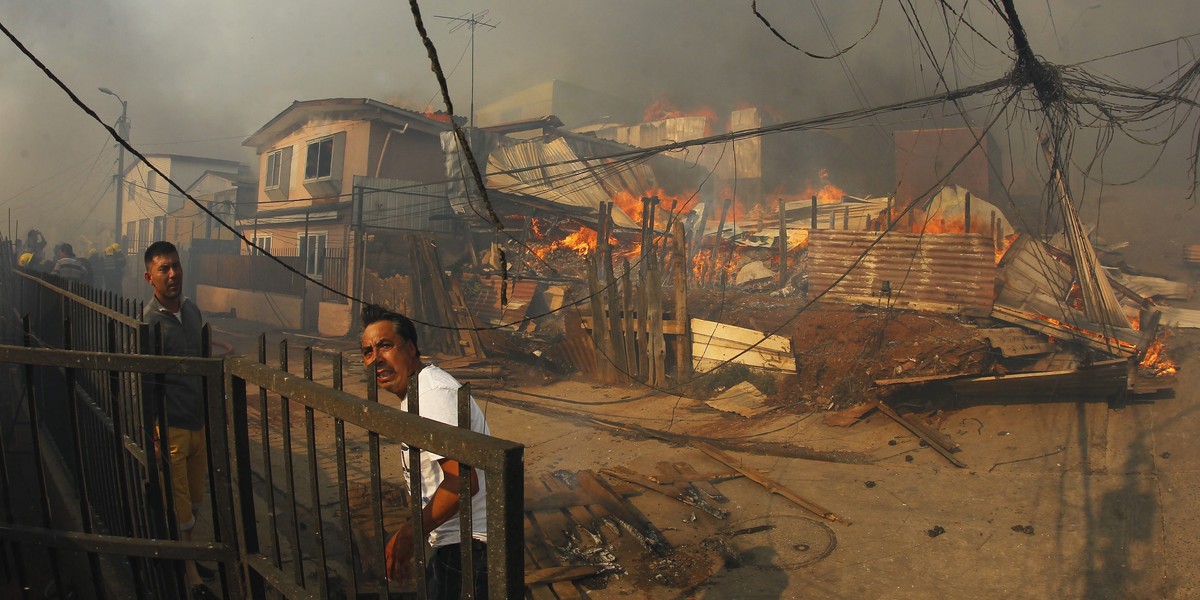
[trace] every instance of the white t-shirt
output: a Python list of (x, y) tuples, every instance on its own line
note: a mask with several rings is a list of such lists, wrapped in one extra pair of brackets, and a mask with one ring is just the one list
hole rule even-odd
[[(457, 392), (462, 385), (448, 373), (436, 366), (428, 365), (418, 374), (419, 416), (458, 427)], [(422, 481), (422, 506), (427, 505), (434, 492), (444, 479), (443, 471), (437, 461), (444, 457), (431, 452), (422, 451), (420, 462)], [(478, 479), (478, 490), (472, 499), (472, 538), (487, 542), (485, 472), (475, 469)], [(461, 537), (457, 511), (452, 518), (430, 533), (430, 543), (433, 548), (460, 543)], [(475, 400), (470, 398), (471, 431), (490, 435), (490, 431), (483, 414)], [(406, 480), (409, 472), (408, 446), (403, 445), (401, 454)], [(407, 412), (407, 396), (401, 403), (400, 409)]]

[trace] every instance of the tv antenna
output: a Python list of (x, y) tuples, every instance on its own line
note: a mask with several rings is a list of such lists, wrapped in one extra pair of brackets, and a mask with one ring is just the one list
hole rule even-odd
[(485, 27), (494, 30), (498, 24), (491, 22), (488, 18), (489, 10), (484, 10), (480, 12), (473, 12), (455, 17), (435, 15), (435, 18), (441, 18), (455, 23), (450, 30), (450, 34), (465, 28), (470, 28), (471, 69), (470, 100), (470, 108), (469, 123), (471, 127), (475, 125), (474, 117), (475, 49), (475, 32), (478, 27)]

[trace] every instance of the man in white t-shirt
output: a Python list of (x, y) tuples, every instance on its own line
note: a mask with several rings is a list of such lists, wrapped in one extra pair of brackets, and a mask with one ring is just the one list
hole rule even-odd
[[(407, 317), (372, 305), (363, 308), (362, 350), (364, 363), (375, 376), (379, 387), (396, 395), (402, 400), (401, 409), (407, 410), (407, 394), (410, 377), (418, 373), (419, 416), (458, 427), (458, 408), (457, 391), (462, 385), (442, 369), (421, 363), (414, 324)], [(461, 596), (461, 536), (458, 517), (459, 497), (461, 486), (458, 461), (422, 450), (419, 467), (422, 481), (422, 530), (427, 532), (432, 551), (427, 564), (427, 597), (456, 599)], [(472, 468), (470, 486), (472, 494), (472, 541), (476, 598), (487, 598), (486, 546), (487, 536), (485, 474)], [(411, 559), (414, 546), (412, 524), (407, 523), (392, 535), (385, 548), (387, 574), (390, 579), (405, 580), (411, 573)], [(470, 401), (471, 431), (491, 435), (484, 416), (472, 397)], [(407, 447), (402, 452), (404, 471), (409, 472)]]

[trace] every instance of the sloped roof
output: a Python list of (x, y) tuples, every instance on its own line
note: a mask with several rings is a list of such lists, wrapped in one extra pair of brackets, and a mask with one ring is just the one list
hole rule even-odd
[[(684, 161), (664, 156), (635, 156), (638, 148), (588, 135), (561, 130), (531, 139), (519, 140), (482, 129), (467, 129), (473, 154), (484, 171), (486, 188), (516, 201), (555, 205), (567, 213), (596, 215), (601, 202), (609, 202), (621, 195), (637, 198), (665, 187), (663, 178), (687, 182), (686, 188), (694, 190), (703, 183), (703, 174)], [(466, 184), (467, 169), (455, 135), (448, 132), (441, 135), (447, 162), (448, 195), (455, 213), (464, 214), (469, 203), (467, 191), (475, 186)], [(614, 204), (612, 214), (614, 225), (623, 228), (638, 228), (640, 224)]]
[(315, 118), (332, 118), (370, 120), (375, 119), (413, 126), (422, 131), (436, 135), (451, 129), (448, 116), (443, 113), (427, 114), (405, 109), (368, 98), (330, 98), (314, 100), (295, 101), (244, 141), (243, 146), (259, 148), (271, 143)]

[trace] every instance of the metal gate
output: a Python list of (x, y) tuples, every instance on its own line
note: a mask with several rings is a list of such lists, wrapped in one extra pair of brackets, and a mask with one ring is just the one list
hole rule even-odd
[[(117, 297), (10, 268), (12, 258), (0, 270), (0, 389), (15, 391), (0, 398), (0, 597), (42, 597), (51, 594), (89, 598), (186, 598), (182, 560), (216, 562), (218, 579), (210, 586), (224, 598), (389, 596), (407, 590), (423, 598), (423, 587), (397, 587), (381, 577), (382, 550), (388, 522), (420, 511), (419, 497), (410, 491), (389, 493), (401, 441), (414, 453), (420, 447), (483, 470), (487, 477), (489, 591), (492, 598), (523, 597), (523, 446), (416, 417), (375, 402), (373, 381), (366, 400), (342, 391), (342, 357), (334, 359), (331, 386), (313, 381), (312, 351), (305, 348), (304, 377), (288, 372), (286, 345), (280, 348), (280, 368), (265, 365), (265, 337), (258, 358), (188, 358), (149, 355), (152, 335), (138, 317), (140, 305)], [(167, 454), (165, 444), (155, 450), (153, 428), (164, 405), (156, 378), (169, 373), (196, 375), (205, 389), (210, 492), (202, 513), (213, 529), (197, 533), (197, 541), (178, 542), (168, 471), (154, 456)], [(465, 532), (471, 528), (469, 511), (459, 510)]]

